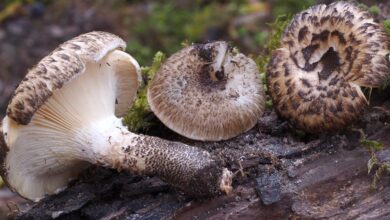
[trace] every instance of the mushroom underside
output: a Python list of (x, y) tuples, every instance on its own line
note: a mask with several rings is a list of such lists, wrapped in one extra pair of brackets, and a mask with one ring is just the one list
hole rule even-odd
[[(132, 59), (129, 55), (121, 51), (113, 51), (95, 63), (86, 63), (85, 71), (64, 86), (59, 90), (55, 90), (50, 98), (36, 112), (28, 125), (20, 125), (8, 117), (4, 117), (3, 124), (5, 138), (9, 151), (4, 162), (8, 184), (22, 196), (31, 199), (37, 200), (48, 194), (53, 194), (64, 188), (70, 180), (74, 178), (91, 163), (96, 163), (98, 153), (106, 151), (104, 144), (92, 147), (88, 140), (98, 140), (104, 136), (100, 127), (102, 123), (111, 123), (116, 120), (115, 112), (123, 114), (123, 110), (116, 111), (117, 107), (126, 105), (134, 99), (138, 86), (138, 74), (134, 74), (137, 69), (130, 60)], [(126, 83), (128, 88), (119, 88)]]

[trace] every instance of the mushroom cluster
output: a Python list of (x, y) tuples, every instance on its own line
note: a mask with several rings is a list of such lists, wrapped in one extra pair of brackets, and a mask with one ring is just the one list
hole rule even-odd
[(223, 168), (207, 151), (176, 142), (170, 142), (159, 138), (130, 133), (120, 120), (134, 100), (141, 80), (139, 66), (135, 59), (123, 51), (126, 46), (125, 42), (115, 35), (103, 32), (91, 32), (79, 36), (61, 45), (29, 71), (24, 79), (17, 88), (7, 110), (7, 115), (0, 124), (0, 173), (9, 187), (24, 197), (33, 200), (38, 200), (47, 195), (55, 193), (66, 187), (69, 181), (77, 177), (80, 172), (92, 164), (96, 164), (146, 175), (155, 175), (194, 196), (208, 196), (223, 191), (228, 193), (231, 189), (231, 172)]
[(226, 42), (217, 41), (204, 44), (195, 44), (177, 52), (167, 59), (158, 71), (148, 88), (148, 102), (153, 112), (167, 127), (180, 134), (189, 138), (197, 140), (217, 141), (231, 138), (252, 128), (263, 113), (265, 108), (265, 97), (258, 70), (254, 61), (240, 53), (234, 53)]
[(327, 132), (343, 128), (360, 117), (368, 103), (360, 87), (380, 87), (390, 75), (389, 59), (390, 47), (389, 39), (380, 24), (376, 23), (369, 13), (352, 3), (344, 2), (337, 2), (329, 5), (316, 5), (296, 15), (286, 29), (282, 37), (281, 48), (273, 52), (272, 58), (267, 68), (267, 80), (270, 94), (277, 112), (283, 117), (302, 130), (313, 133)]

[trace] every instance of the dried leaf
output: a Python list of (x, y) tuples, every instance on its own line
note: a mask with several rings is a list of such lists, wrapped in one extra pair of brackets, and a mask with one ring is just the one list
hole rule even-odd
[(370, 158), (367, 165), (368, 169), (368, 174), (370, 174), (372, 170), (372, 169), (378, 162), (376, 157), (374, 156)]

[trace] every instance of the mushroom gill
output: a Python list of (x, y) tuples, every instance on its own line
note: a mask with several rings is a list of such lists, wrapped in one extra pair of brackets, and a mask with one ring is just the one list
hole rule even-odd
[(327, 132), (344, 128), (359, 118), (369, 104), (360, 87), (380, 87), (389, 76), (390, 70), (388, 57), (390, 45), (388, 38), (380, 25), (374, 21), (369, 12), (362, 10), (354, 4), (346, 2), (337, 2), (329, 5), (316, 5), (296, 15), (285, 31), (281, 41), (281, 48), (273, 52), (267, 71), (267, 82), (274, 105), (279, 115), (288, 120), (298, 128), (311, 133)]

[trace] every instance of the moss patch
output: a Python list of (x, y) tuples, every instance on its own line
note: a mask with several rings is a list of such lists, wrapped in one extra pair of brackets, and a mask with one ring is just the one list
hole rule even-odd
[(124, 118), (124, 122), (128, 127), (130, 131), (134, 132), (138, 132), (142, 130), (146, 130), (152, 126), (154, 122), (147, 118), (152, 113), (147, 100), (147, 86), (149, 82), (153, 79), (156, 73), (164, 61), (166, 56), (161, 52), (157, 52), (154, 57), (152, 65), (148, 67), (141, 67), (142, 72), (143, 84), (138, 92), (138, 96), (133, 105)]
[[(261, 79), (264, 86), (265, 91), (267, 91), (266, 78), (266, 74), (267, 66), (271, 58), (272, 52), (274, 50), (279, 48), (281, 44), (281, 38), (284, 31), (287, 26), (290, 22), (293, 16), (289, 15), (283, 15), (276, 18), (275, 21), (269, 24), (271, 31), (266, 44), (265, 44), (263, 49), (260, 53), (255, 60), (256, 63), (259, 70)], [(266, 107), (268, 108), (272, 108), (272, 103), (271, 99), (267, 99), (269, 100), (266, 100)]]

